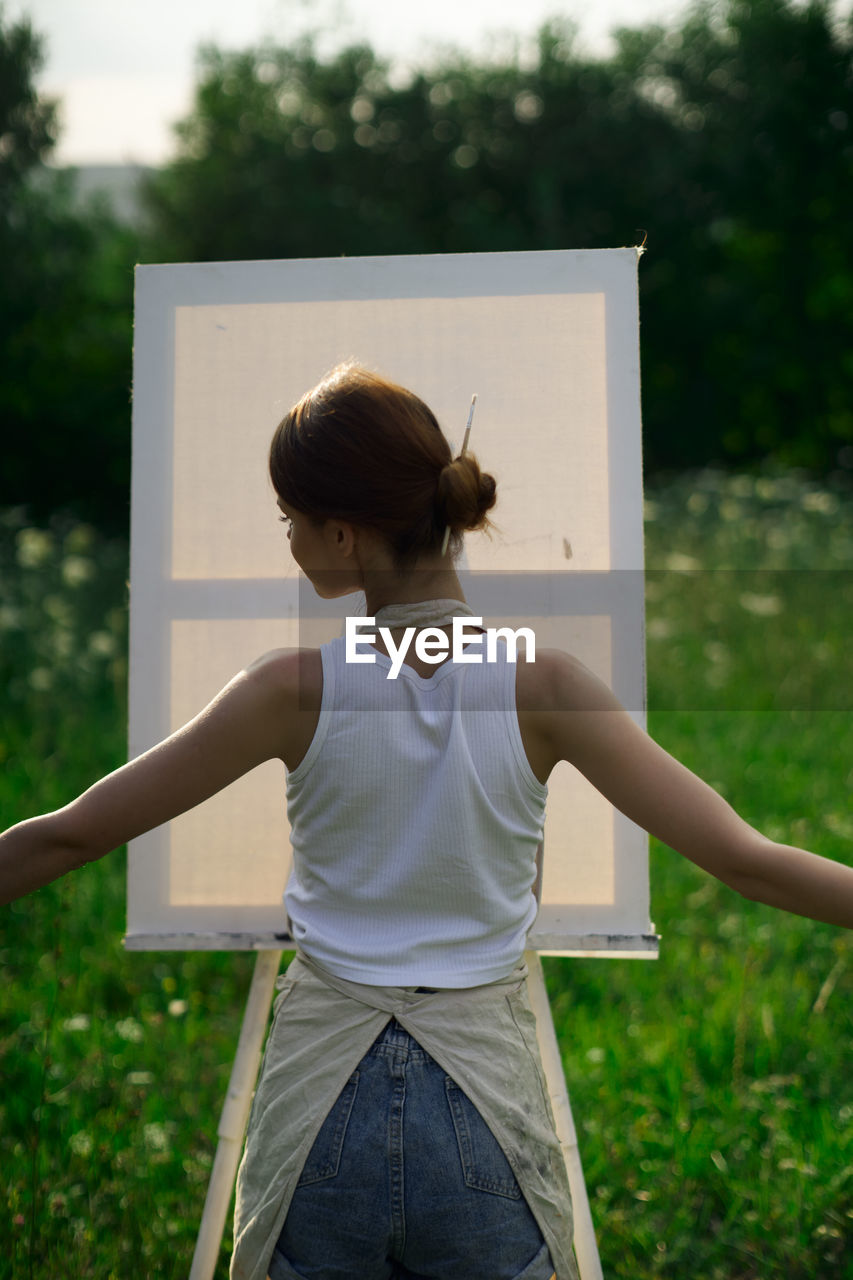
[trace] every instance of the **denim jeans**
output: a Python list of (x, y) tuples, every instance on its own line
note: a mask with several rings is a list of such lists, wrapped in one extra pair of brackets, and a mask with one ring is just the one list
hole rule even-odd
[(498, 1143), (468, 1098), (414, 1039), (392, 1019), (360, 1063), (327, 1116), (305, 1164), (269, 1267), (269, 1280), (551, 1280), (554, 1269), (539, 1228)]

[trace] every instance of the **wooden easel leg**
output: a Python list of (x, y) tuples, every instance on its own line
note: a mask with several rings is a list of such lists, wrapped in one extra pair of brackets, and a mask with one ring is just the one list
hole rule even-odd
[(212, 1280), (221, 1243), (258, 1072), (274, 986), (281, 962), (282, 951), (260, 950), (258, 954), (243, 1019), (235, 1058), (218, 1129), (219, 1140), (190, 1273), (190, 1280)]
[(603, 1280), (603, 1276), (580, 1156), (575, 1127), (569, 1101), (563, 1068), (544, 980), (540, 957), (535, 951), (527, 951), (525, 955), (529, 971), (528, 985), (532, 1009), (536, 1018), (538, 1040), (557, 1132), (567, 1168), (574, 1212), (574, 1248), (581, 1280)]

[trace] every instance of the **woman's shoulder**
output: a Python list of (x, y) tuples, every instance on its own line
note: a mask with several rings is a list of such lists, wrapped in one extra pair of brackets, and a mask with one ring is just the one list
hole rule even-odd
[(318, 703), (322, 696), (323, 679), (322, 656), (319, 648), (279, 648), (263, 654), (246, 668), (245, 676), (257, 684), (267, 692), (271, 699), (287, 703), (289, 710), (307, 710), (316, 699)]
[(516, 681), (516, 697), (518, 710), (528, 713), (546, 713), (600, 709), (608, 705), (612, 697), (604, 684), (574, 654), (558, 649), (537, 649), (534, 662), (518, 661)]
[(322, 704), (323, 682), (322, 656), (319, 648), (275, 649), (263, 655), (246, 669), (245, 677), (259, 684), (265, 719), (270, 732), (275, 734), (278, 747), (278, 753), (289, 772), (298, 767), (313, 740), (319, 720)]
[(612, 723), (611, 717), (601, 717), (601, 711), (624, 712), (611, 690), (573, 654), (557, 649), (537, 650), (534, 663), (518, 662), (516, 681), (516, 702), (519, 725), (529, 761), (540, 781), (545, 781), (556, 764), (563, 759), (578, 764), (578, 746)]

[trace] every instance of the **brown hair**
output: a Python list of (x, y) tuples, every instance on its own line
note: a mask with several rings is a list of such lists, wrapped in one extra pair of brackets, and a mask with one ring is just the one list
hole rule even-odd
[(455, 459), (433, 413), (415, 394), (353, 363), (336, 367), (289, 411), (274, 433), (269, 460), (271, 481), (279, 498), (320, 525), (327, 519), (344, 519), (376, 531), (387, 539), (397, 571), (406, 572), (423, 553), (440, 551), (446, 525), (450, 525), (452, 556), (462, 548), (462, 531), (494, 528), (486, 513), (496, 504), (495, 478), (482, 472), (471, 452)]

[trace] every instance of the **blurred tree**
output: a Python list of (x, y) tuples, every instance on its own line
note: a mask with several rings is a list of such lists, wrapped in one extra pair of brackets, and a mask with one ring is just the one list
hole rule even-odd
[(421, 72), (404, 88), (390, 86), (387, 67), (367, 48), (349, 48), (327, 63), (318, 62), (311, 45), (228, 54), (209, 47), (203, 50), (194, 113), (178, 127), (179, 156), (149, 184), (148, 199), (160, 230), (162, 251), (178, 259), (491, 250), (632, 241), (638, 214), (648, 211), (648, 156), (666, 155), (678, 133), (659, 106), (634, 93), (624, 73), (604, 63), (588, 63), (574, 56), (571, 28), (551, 25), (541, 31), (538, 67), (524, 71), (517, 61), (480, 67), (459, 55), (431, 74)]
[(847, 230), (851, 203), (853, 88), (850, 30), (832, 22), (828, 0), (729, 0), (727, 7), (698, 3), (672, 31), (658, 26), (620, 31), (614, 57), (595, 61), (578, 53), (570, 25), (551, 23), (540, 32), (538, 62), (531, 70), (514, 58), (479, 66), (460, 56), (398, 88), (369, 48), (353, 48), (321, 63), (310, 44), (231, 54), (202, 50), (195, 109), (179, 130), (179, 155), (151, 184), (148, 197), (159, 229), (159, 257), (186, 260), (589, 247), (635, 243), (643, 227), (651, 250), (642, 267), (646, 466), (653, 471), (718, 460), (745, 463), (767, 455), (827, 470), (853, 438), (850, 398), (851, 356), (844, 336), (853, 301), (853, 250)]
[(56, 128), (56, 105), (50, 101), (39, 101), (31, 79), (41, 64), (40, 44), (27, 23), (21, 23), (4, 30), (0, 26), (0, 211), (7, 214), (15, 191), (31, 168), (40, 163), (44, 155), (54, 143)]
[[(849, 232), (853, 184), (853, 23), (835, 23), (826, 0), (797, 5), (784, 0), (731, 0), (722, 14), (712, 5), (697, 5), (679, 30), (621, 31), (616, 59), (638, 91), (663, 104), (679, 126), (679, 178), (664, 240), (655, 232), (644, 274), (645, 415), (650, 453), (672, 467), (705, 461), (710, 440), (721, 457), (734, 464), (770, 454), (781, 460), (820, 469), (853, 462), (853, 352), (848, 334), (853, 308), (853, 244)], [(675, 288), (676, 270), (687, 290)]]
[(194, 110), (179, 128), (176, 158), (151, 182), (147, 197), (157, 232), (148, 246), (96, 207), (81, 212), (69, 181), (43, 165), (56, 133), (55, 109), (34, 92), (41, 47), (27, 22), (0, 26), (0, 412), (7, 444), (0, 474), (0, 504), (27, 504), (38, 518), (62, 506), (114, 530), (128, 520), (132, 262), (309, 256), (599, 247), (636, 243), (647, 230), (649, 251), (641, 266), (645, 455), (651, 473), (715, 461), (741, 465), (767, 456), (823, 470), (853, 462), (853, 359), (847, 334), (853, 307), (853, 246), (848, 229), (853, 180), (853, 25), (832, 21), (829, 0), (727, 0), (726, 5), (698, 4), (675, 26), (622, 30), (613, 57), (595, 60), (579, 52), (571, 25), (553, 22), (542, 29), (533, 64), (511, 55), (482, 66), (458, 54), (401, 86), (369, 47), (352, 48), (323, 61), (309, 43), (237, 53), (202, 50)]
[(41, 64), (40, 42), (27, 22), (4, 26), (0, 15), (0, 288), (0, 420), (3, 424), (4, 450), (0, 479), (0, 504), (26, 506), (34, 518), (42, 519), (61, 507), (114, 530), (127, 527), (129, 475), (129, 405), (132, 335), (132, 268), (137, 238), (94, 204), (83, 210), (75, 203), (71, 178), (47, 169), (43, 163), (56, 137), (56, 106), (39, 100), (32, 82)]

